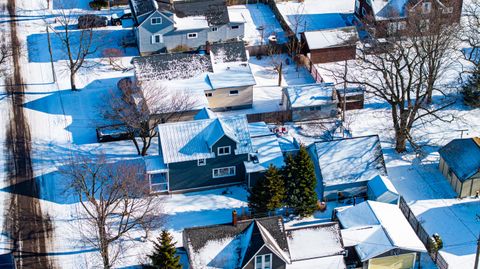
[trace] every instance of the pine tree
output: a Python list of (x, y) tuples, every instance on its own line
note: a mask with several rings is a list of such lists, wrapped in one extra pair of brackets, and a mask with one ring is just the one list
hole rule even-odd
[(265, 213), (276, 209), (282, 207), (285, 195), (284, 181), (282, 175), (279, 170), (272, 165), (270, 166), (261, 179), (257, 181), (254, 187), (249, 190), (248, 203), (249, 201), (249, 207), (253, 212), (258, 213)]
[(147, 256), (151, 259), (152, 264), (152, 268), (161, 269), (180, 269), (182, 268), (179, 262), (180, 257), (175, 255), (176, 253), (175, 242), (172, 242), (173, 238), (166, 230), (162, 230), (160, 237), (156, 238), (158, 242), (154, 242), (154, 250), (152, 254)]
[(290, 159), (287, 158), (285, 172), (287, 192), (287, 205), (295, 210), (295, 213), (301, 216), (307, 216), (313, 214), (317, 205), (317, 196), (315, 188), (317, 183), (313, 163), (305, 147), (301, 146), (299, 151), (295, 157)]
[(475, 107), (480, 107), (480, 64), (473, 73), (468, 79), (468, 80), (463, 87), (462, 92), (464, 100), (465, 103), (470, 106)]

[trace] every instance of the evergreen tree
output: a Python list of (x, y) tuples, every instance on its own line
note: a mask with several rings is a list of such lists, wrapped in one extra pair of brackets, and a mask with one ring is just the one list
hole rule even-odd
[(285, 197), (285, 193), (284, 182), (283, 177), (279, 170), (272, 165), (270, 166), (261, 179), (257, 181), (253, 188), (249, 190), (249, 194), (248, 199), (249, 207), (253, 212), (258, 213), (264, 213), (275, 210), (283, 205), (283, 201)]
[(313, 163), (305, 147), (302, 145), (299, 151), (295, 157), (290, 159), (287, 158), (285, 172), (287, 191), (287, 205), (295, 210), (295, 213), (301, 216), (307, 216), (312, 214), (316, 209), (317, 204), (316, 183), (317, 183)]
[(161, 269), (180, 269), (182, 268), (179, 262), (180, 257), (175, 255), (176, 253), (175, 242), (172, 242), (173, 238), (166, 230), (162, 230), (160, 237), (156, 238), (158, 242), (154, 242), (154, 250), (152, 254), (147, 256), (151, 259), (152, 264), (152, 268)]
[(475, 107), (480, 107), (480, 65), (479, 65), (470, 77), (463, 87), (462, 92), (464, 100), (465, 103), (470, 106)]

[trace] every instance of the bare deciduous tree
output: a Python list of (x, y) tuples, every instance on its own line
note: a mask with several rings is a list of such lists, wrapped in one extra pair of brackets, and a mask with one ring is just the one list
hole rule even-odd
[(63, 50), (67, 57), (66, 65), (69, 72), (71, 88), (73, 91), (77, 90), (76, 83), (76, 74), (81, 68), (86, 67), (85, 62), (86, 58), (96, 52), (98, 47), (95, 41), (93, 27), (94, 21), (95, 19), (87, 19), (84, 29), (73, 30), (77, 21), (77, 15), (70, 10), (60, 9), (56, 17), (56, 22), (60, 25), (56, 27), (47, 22), (47, 25), (61, 42)]
[(380, 45), (379, 41), (375, 40), (375, 53), (371, 54), (369, 50), (361, 48), (357, 60), (348, 62), (347, 67), (342, 64), (331, 70), (333, 74), (341, 83), (345, 82), (350, 84), (364, 86), (367, 92), (389, 104), (395, 133), (395, 148), (398, 153), (406, 151), (408, 141), (414, 148), (418, 148), (411, 135), (411, 129), (422, 119), (429, 117), (444, 121), (450, 121), (454, 119), (438, 117), (437, 112), (453, 104), (455, 101), (448, 101), (437, 106), (427, 106), (426, 101), (429, 95), (427, 88), (428, 75), (426, 57), (424, 53), (419, 52), (415, 37), (393, 35), (387, 39), (387, 44)]
[(157, 125), (167, 121), (176, 116), (180, 115), (181, 113), (192, 109), (197, 101), (190, 96), (187, 91), (171, 91), (156, 81), (135, 82), (127, 78), (120, 81), (118, 86), (123, 90), (121, 95), (112, 92), (108, 101), (109, 107), (104, 111), (104, 115), (107, 119), (124, 124), (130, 132), (136, 134), (141, 140), (141, 146), (134, 135), (132, 141), (136, 148), (139, 155), (146, 156), (152, 141), (157, 135)]
[(476, 65), (480, 65), (480, 4), (480, 0), (473, 0), (465, 6), (464, 10), (464, 15), (465, 21), (463, 25), (462, 30), (460, 33), (460, 38), (463, 42), (467, 44), (467, 49), (464, 53), (466, 59)]
[(115, 48), (107, 48), (102, 51), (103, 56), (106, 58), (106, 63), (115, 71), (120, 71), (124, 72), (129, 70), (130, 69), (123, 65), (121, 57), (125, 56), (124, 55), (123, 51), (119, 49)]
[(78, 197), (81, 207), (81, 214), (84, 218), (86, 225), (81, 231), (82, 238), (94, 247), (99, 249), (102, 260), (103, 268), (111, 268), (122, 254), (121, 249), (116, 242), (120, 239), (129, 236), (131, 232), (139, 230), (145, 231), (147, 237), (150, 229), (160, 224), (162, 217), (160, 210), (160, 198), (149, 195), (149, 184), (143, 175), (145, 169), (139, 164), (125, 162), (113, 164), (106, 161), (105, 156), (100, 156), (94, 159), (83, 156), (75, 156), (61, 171), (72, 183), (68, 186)]
[(4, 40), (0, 40), (0, 74), (2, 74), (7, 68), (6, 69), (8, 59), (13, 55), (13, 51), (11, 45), (8, 43), (3, 39)]

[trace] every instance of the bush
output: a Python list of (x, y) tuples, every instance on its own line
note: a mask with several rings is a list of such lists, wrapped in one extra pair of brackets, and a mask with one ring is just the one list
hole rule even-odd
[(95, 10), (100, 10), (102, 8), (107, 8), (108, 6), (108, 4), (106, 0), (96, 0), (89, 2), (90, 9), (91, 8)]

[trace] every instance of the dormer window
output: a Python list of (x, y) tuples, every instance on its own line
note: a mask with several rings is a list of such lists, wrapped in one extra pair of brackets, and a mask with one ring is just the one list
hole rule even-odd
[(422, 13), (425, 14), (429, 14), (431, 11), (432, 6), (431, 2), (423, 2), (422, 5)]
[(231, 153), (231, 147), (229, 146), (221, 146), (223, 147), (218, 147), (217, 150), (217, 155), (219, 156), (226, 155), (230, 155)]
[(153, 17), (155, 18), (151, 18), (151, 24), (153, 25), (162, 24), (162, 18), (160, 17)]
[(271, 269), (272, 267), (272, 254), (266, 254), (264, 255), (257, 255), (255, 258), (255, 269)]

